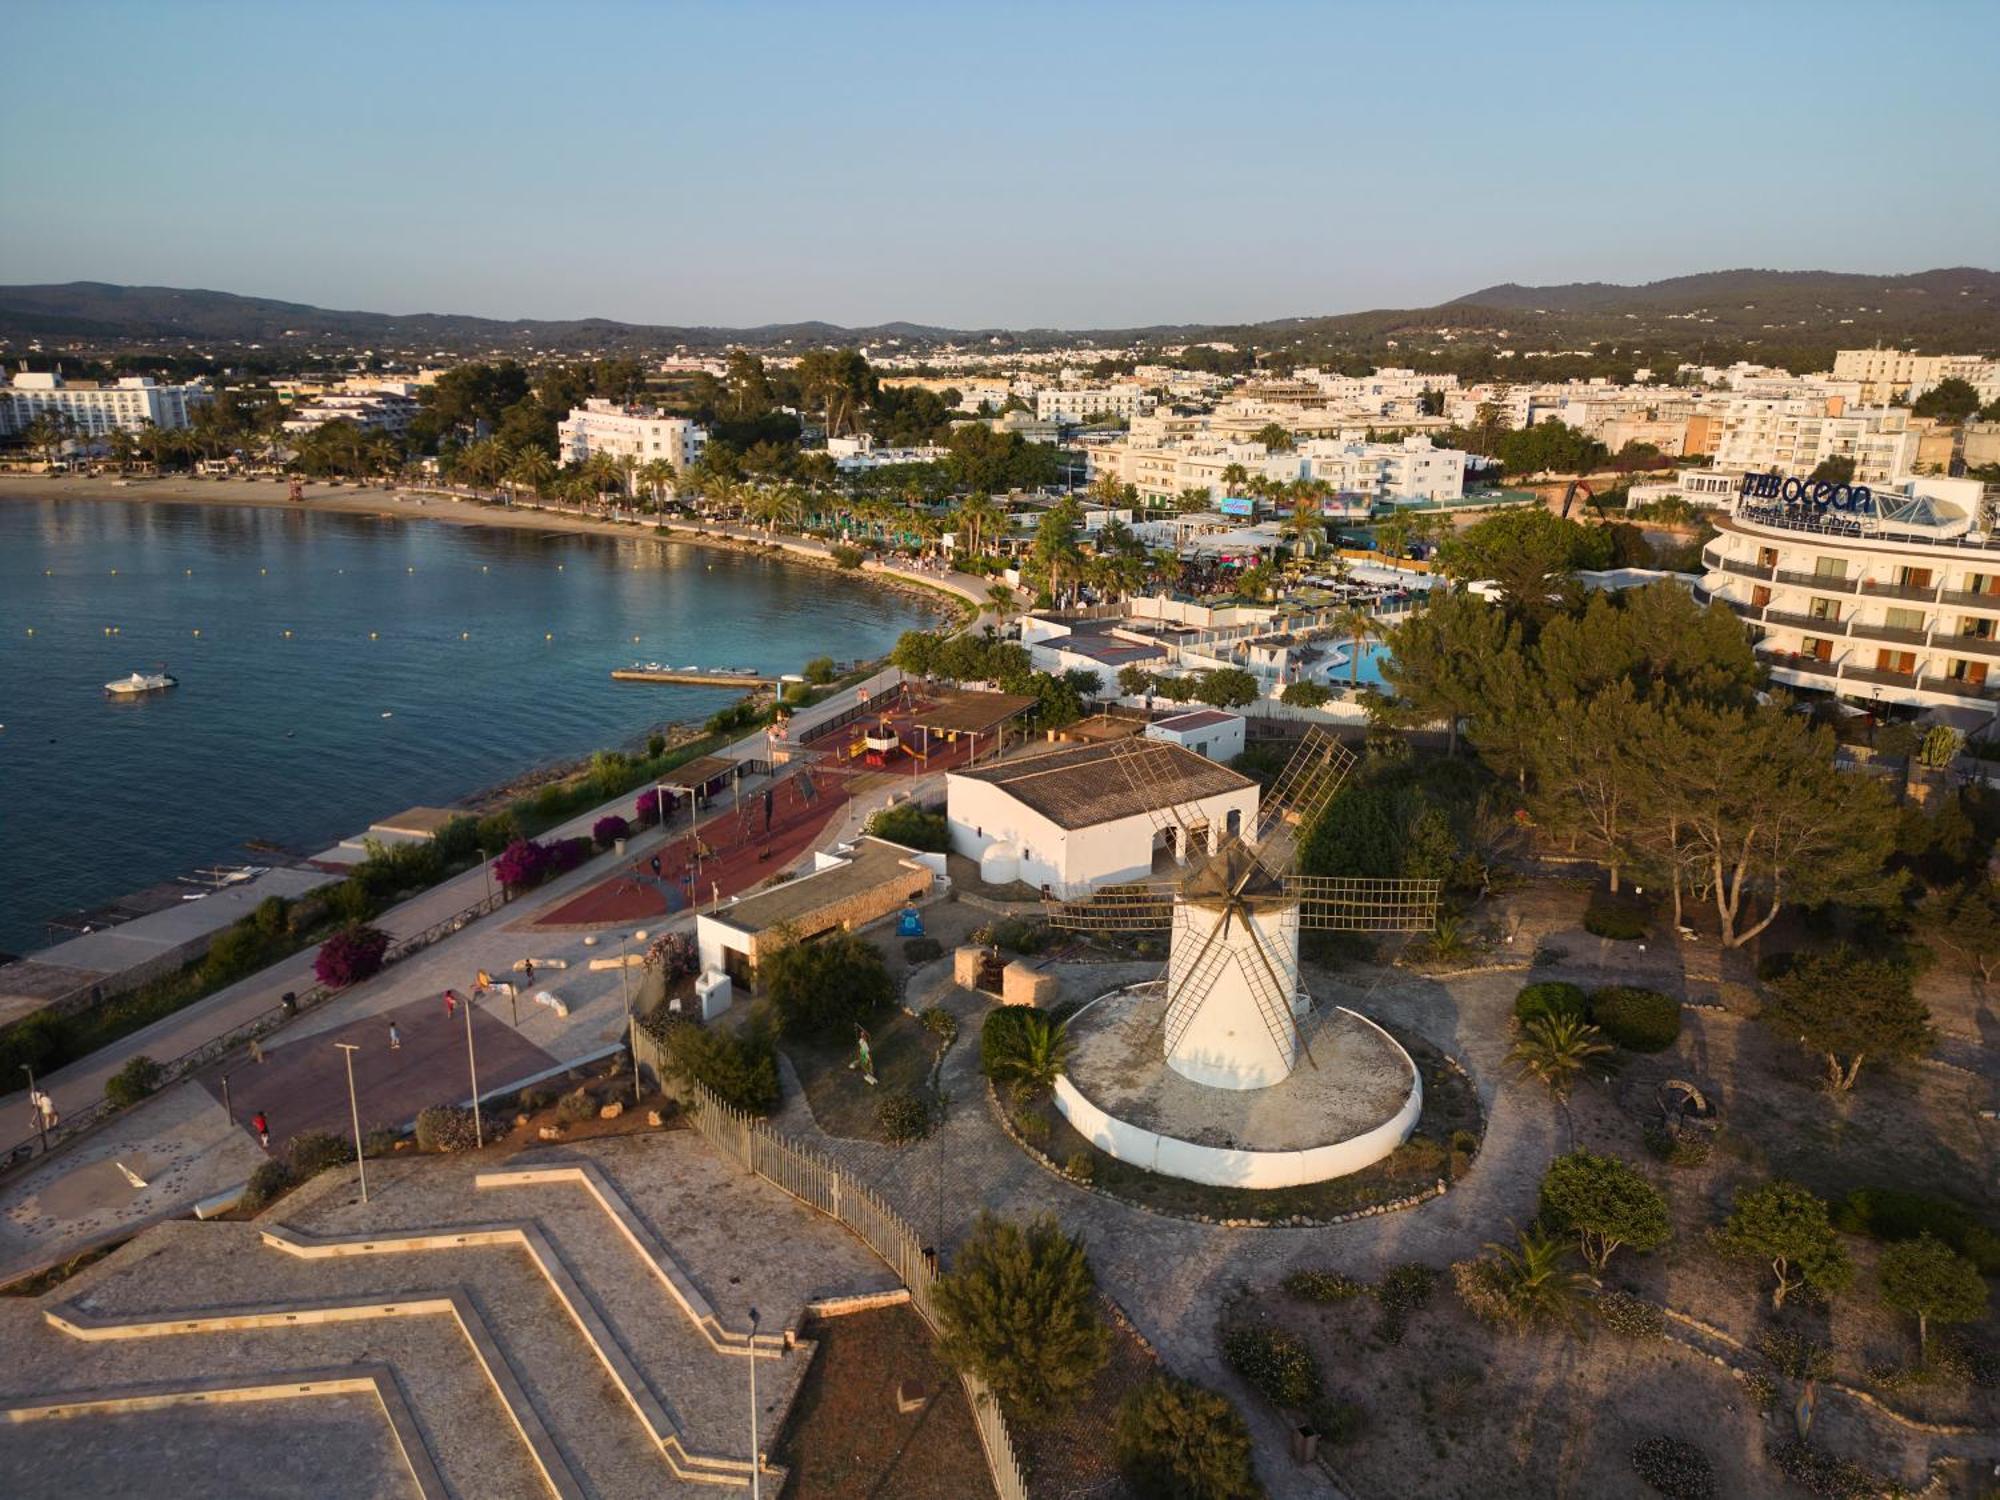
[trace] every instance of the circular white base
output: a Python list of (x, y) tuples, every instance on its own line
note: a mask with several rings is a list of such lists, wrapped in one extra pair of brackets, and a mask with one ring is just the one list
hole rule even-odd
[(1280, 1188), (1322, 1181), (1360, 1170), (1393, 1152), (1414, 1129), (1423, 1107), (1421, 1077), (1405, 1050), (1379, 1026), (1353, 1011), (1338, 1007), (1311, 1036), (1311, 1054), (1282, 1082), (1261, 1090), (1207, 1088), (1170, 1069), (1160, 1049), (1164, 986), (1154, 983), (1111, 992), (1086, 1006), (1070, 1020), (1071, 1063), (1053, 1090), (1056, 1107), (1079, 1134), (1120, 1161), (1184, 1180), (1222, 1187)]

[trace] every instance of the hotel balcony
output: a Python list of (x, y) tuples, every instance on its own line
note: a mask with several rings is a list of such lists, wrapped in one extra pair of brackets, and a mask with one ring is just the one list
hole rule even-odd
[(1995, 684), (1969, 681), (1944, 675), (1926, 675), (1921, 684), (1921, 691), (1949, 694), (1953, 696), (1993, 701), (2000, 698), (2000, 691)]
[(2000, 658), (2000, 639), (1971, 636), (1952, 636), (1934, 635), (1929, 643), (1934, 651), (1995, 658)]
[(1835, 619), (1829, 619), (1768, 607), (1762, 614), (1763, 621), (1770, 625), (1801, 630), (1816, 634), (1834, 636), (1846, 633), (1846, 622)]
[(1835, 662), (1808, 655), (1783, 652), (1766, 653), (1766, 659), (1772, 667), (1826, 678), (1830, 681), (1839, 675), (1839, 667)]
[(1847, 634), (1856, 638), (1887, 643), (1917, 646), (1923, 646), (1930, 643), (1929, 631), (1903, 628), (1863, 621), (1854, 620), (1847, 622)]
[(1705, 551), (1702, 557), (1711, 566), (1744, 577), (1762, 581), (1769, 581), (1773, 574), (1773, 568), (1741, 561)]
[(1851, 593), (1856, 592), (1857, 580), (1841, 576), (1780, 570), (1775, 573), (1775, 581), (1782, 584), (1809, 588), (1828, 592)]
[(1917, 586), (1884, 582), (1864, 581), (1861, 588), (1862, 593), (1869, 596), (1929, 603), (1935, 600), (1938, 592), (1937, 585)]
[(1904, 672), (1875, 668), (1849, 666), (1841, 674), (1843, 681), (1868, 683), (1894, 687), (1915, 688), (1918, 676), (1914, 671)]
[(2000, 593), (1944, 590), (1938, 595), (1940, 602), (1947, 605), (1996, 613), (2000, 613)]

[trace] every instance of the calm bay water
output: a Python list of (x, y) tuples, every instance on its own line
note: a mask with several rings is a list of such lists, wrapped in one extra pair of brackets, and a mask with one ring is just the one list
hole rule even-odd
[[(810, 657), (860, 658), (884, 652), (899, 632), (932, 620), (919, 604), (852, 579), (713, 549), (654, 541), (247, 507), (51, 500), (0, 504), (0, 951), (26, 951), (46, 942), (43, 920), (240, 853), (241, 840), (260, 838), (311, 852), (413, 803), (445, 804), (541, 764), (636, 740), (661, 723), (705, 717), (737, 696), (732, 690), (613, 683), (608, 671), (636, 660), (794, 672)], [(132, 703), (106, 699), (104, 682), (164, 664), (181, 686)]]

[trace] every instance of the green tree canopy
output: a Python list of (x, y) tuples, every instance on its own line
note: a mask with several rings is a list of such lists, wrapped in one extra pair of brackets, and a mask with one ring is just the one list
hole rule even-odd
[(771, 1000), (782, 1030), (788, 1034), (841, 1038), (849, 1026), (869, 1020), (894, 1001), (896, 990), (877, 947), (850, 933), (836, 932), (808, 942), (791, 942), (762, 958), (756, 978)]
[(1826, 952), (1798, 955), (1786, 971), (1770, 981), (1762, 1018), (1778, 1037), (1795, 1038), (1823, 1059), (1828, 1090), (1837, 1094), (1851, 1089), (1866, 1059), (1903, 1060), (1923, 1054), (1936, 1040), (1927, 1008), (1915, 994), (1909, 965), (1894, 958), (1868, 955), (1842, 944)]
[(1019, 1224), (983, 1213), (932, 1294), (943, 1331), (941, 1350), (953, 1363), (982, 1377), (1011, 1413), (1031, 1421), (1048, 1417), (1087, 1388), (1109, 1353), (1109, 1335), (1100, 1310), (1094, 1278), (1080, 1240), (1065, 1235), (1051, 1214)]
[(1783, 1178), (1737, 1192), (1728, 1220), (1714, 1233), (1715, 1246), (1728, 1256), (1767, 1265), (1773, 1277), (1772, 1305), (1780, 1309), (1787, 1297), (1803, 1288), (1820, 1297), (1830, 1297), (1847, 1287), (1853, 1275), (1851, 1264), (1830, 1221), (1826, 1204), (1804, 1187)]
[(1927, 1231), (1912, 1240), (1895, 1243), (1884, 1249), (1876, 1271), (1884, 1303), (1895, 1309), (1918, 1318), (1921, 1356), (1927, 1356), (1929, 1325), (1975, 1322), (1985, 1316), (1989, 1292), (1984, 1278), (1973, 1264)]
[(1672, 1233), (1666, 1198), (1628, 1163), (1615, 1156), (1576, 1151), (1555, 1159), (1545, 1174), (1539, 1191), (1542, 1216), (1553, 1226), (1577, 1236), (1581, 1253), (1595, 1271), (1602, 1273), (1611, 1255), (1623, 1245), (1647, 1253), (1665, 1244)]
[(1946, 379), (1916, 398), (1912, 405), (1913, 415), (1961, 424), (1980, 410), (1979, 393), (1971, 383), (1961, 378), (1953, 377)]
[(1604, 568), (1611, 561), (1611, 538), (1606, 530), (1563, 519), (1538, 506), (1502, 511), (1446, 539), (1439, 548), (1438, 560), (1446, 575), (1459, 581), (1492, 581), (1510, 618), (1536, 628), (1554, 615), (1574, 609), (1581, 596), (1575, 570)]

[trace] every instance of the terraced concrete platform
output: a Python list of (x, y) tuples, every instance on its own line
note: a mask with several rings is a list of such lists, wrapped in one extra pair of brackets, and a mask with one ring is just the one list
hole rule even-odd
[[(670, 1133), (586, 1143), (488, 1165), (455, 1158), (393, 1158), (371, 1166), (368, 1205), (344, 1171), (323, 1175), (252, 1224), (163, 1224), (41, 1299), (0, 1304), (0, 1472), (26, 1480), (7, 1493), (32, 1497), (93, 1493), (198, 1494), (262, 1492), (265, 1483), (219, 1484), (263, 1444), (320, 1456), (360, 1493), (676, 1497), (749, 1487), (748, 1366), (756, 1361), (764, 1447), (776, 1433), (810, 1358), (794, 1334), (812, 1301), (891, 1291), (894, 1279), (858, 1242), (766, 1184), (736, 1175), (691, 1134)], [(162, 1429), (178, 1431), (174, 1463), (150, 1463)], [(347, 1493), (308, 1483), (297, 1492)]]

